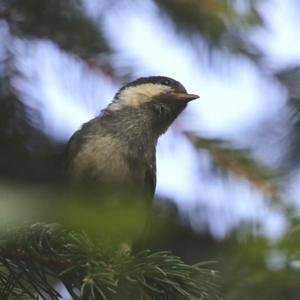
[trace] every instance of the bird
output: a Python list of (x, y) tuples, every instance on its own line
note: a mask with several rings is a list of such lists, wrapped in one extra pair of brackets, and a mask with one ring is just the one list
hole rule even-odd
[(198, 98), (198, 95), (188, 93), (183, 85), (177, 80), (164, 76), (151, 76), (149, 77), (142, 77), (126, 84), (118, 90), (110, 104), (97, 116), (86, 123), (72, 135), (67, 146), (67, 174), (73, 184), (88, 184), (107, 191), (120, 191), (124, 190), (141, 194), (151, 200), (154, 196), (156, 185), (156, 147), (158, 139), (169, 127), (178, 116), (186, 107), (189, 102)]

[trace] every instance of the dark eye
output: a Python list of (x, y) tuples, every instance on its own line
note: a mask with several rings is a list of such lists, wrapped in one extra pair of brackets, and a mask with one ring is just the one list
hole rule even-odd
[(172, 84), (171, 80), (167, 79), (163, 79), (159, 82), (164, 85), (171, 86)]

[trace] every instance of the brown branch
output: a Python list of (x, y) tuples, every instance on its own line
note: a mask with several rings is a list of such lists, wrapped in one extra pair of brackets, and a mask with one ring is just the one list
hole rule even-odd
[(64, 259), (58, 258), (52, 255), (40, 255), (36, 254), (34, 255), (30, 253), (26, 253), (26, 251), (22, 249), (11, 250), (0, 248), (0, 257), (3, 259), (8, 259), (14, 261), (16, 260), (21, 261), (33, 261), (37, 262), (46, 266), (50, 269), (56, 269), (63, 270), (74, 266), (75, 264), (69, 259)]

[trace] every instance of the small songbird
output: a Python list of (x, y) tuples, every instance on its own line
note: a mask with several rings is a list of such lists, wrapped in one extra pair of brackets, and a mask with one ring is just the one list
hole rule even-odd
[(164, 133), (171, 124), (184, 109), (189, 101), (199, 98), (193, 94), (188, 94), (183, 85), (174, 79), (162, 76), (152, 76), (140, 78), (123, 86), (116, 94), (112, 102), (96, 117), (83, 125), (81, 129), (75, 132), (69, 141), (67, 151), (68, 173), (73, 182), (93, 184), (100, 188), (116, 190), (124, 188), (140, 192), (152, 198), (154, 194), (156, 183), (156, 146), (159, 136)]

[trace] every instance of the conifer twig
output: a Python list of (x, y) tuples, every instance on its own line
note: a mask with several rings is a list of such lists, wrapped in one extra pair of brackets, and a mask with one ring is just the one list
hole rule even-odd
[(55, 283), (61, 282), (74, 299), (146, 299), (186, 299), (190, 300), (203, 299), (217, 299), (216, 273), (203, 265), (187, 265), (178, 257), (168, 252), (159, 252), (143, 251), (135, 255), (115, 247), (106, 247), (98, 241), (90, 239), (86, 234), (65, 229), (57, 225), (37, 223), (31, 226), (26, 226), (18, 230), (9, 230), (0, 237), (0, 278), (2, 299), (12, 299), (17, 292), (31, 298), (50, 299), (61, 299), (61, 295), (55, 288)]
[(214, 167), (225, 173), (231, 173), (239, 177), (245, 178), (248, 181), (255, 187), (264, 193), (268, 195), (273, 199), (278, 199), (278, 190), (279, 190), (276, 179), (278, 179), (278, 173), (262, 163), (253, 158), (250, 151), (248, 149), (240, 148), (236, 148), (227, 141), (219, 139), (214, 139), (201, 137), (189, 132), (185, 132), (186, 135), (191, 142), (199, 149), (208, 151), (213, 163)]

